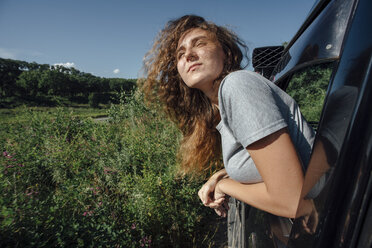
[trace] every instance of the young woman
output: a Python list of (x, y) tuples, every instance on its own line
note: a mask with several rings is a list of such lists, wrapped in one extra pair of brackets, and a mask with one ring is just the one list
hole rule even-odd
[[(244, 43), (233, 33), (227, 29), (206, 21), (198, 16), (188, 15), (169, 22), (160, 33), (151, 50), (145, 58), (147, 78), (142, 87), (148, 99), (160, 100), (167, 114), (178, 126), (184, 135), (180, 147), (181, 169), (186, 172), (205, 172), (221, 160), (221, 148), (225, 168), (215, 173), (200, 189), (199, 196), (204, 205), (215, 209), (219, 215), (226, 216), (226, 198), (231, 196), (252, 206), (279, 216), (294, 218), (299, 201), (303, 182), (303, 172), (309, 160), (314, 136), (313, 130), (303, 118), (297, 105), (292, 98), (272, 83), (254, 72), (242, 70), (241, 64), (244, 56), (242, 50), (246, 50)], [(311, 205), (304, 212), (311, 211)]]

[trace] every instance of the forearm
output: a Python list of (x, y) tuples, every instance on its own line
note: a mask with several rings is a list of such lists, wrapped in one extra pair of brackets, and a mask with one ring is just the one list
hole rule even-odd
[(259, 183), (251, 184), (243, 184), (228, 178), (219, 181), (217, 185), (218, 190), (237, 199), (246, 203), (254, 207), (276, 215), (291, 218), (295, 217), (301, 190), (301, 189), (296, 190), (292, 195), (286, 194), (286, 192), (278, 194), (278, 192), (268, 192), (267, 188), (263, 182)]

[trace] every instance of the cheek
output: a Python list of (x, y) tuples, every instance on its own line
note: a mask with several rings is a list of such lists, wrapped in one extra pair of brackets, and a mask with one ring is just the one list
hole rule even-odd
[(221, 67), (221, 73), (223, 69), (225, 65), (225, 63), (226, 58), (225, 54), (221, 48), (219, 51), (219, 55)]
[(224, 64), (225, 58), (224, 54), (223, 54), (216, 52), (215, 55), (216, 55), (214, 59), (214, 60), (216, 64), (216, 70), (217, 70), (221, 73), (224, 67)]
[(179, 62), (177, 64), (177, 68), (178, 74), (182, 76), (181, 72), (182, 74), (182, 68)]
[(179, 74), (181, 74), (184, 68), (184, 62), (183, 64), (182, 60), (181, 60), (177, 62), (177, 70)]
[(185, 81), (184, 74), (184, 63), (180, 62), (178, 63), (177, 64), (177, 70), (178, 74), (183, 81)]

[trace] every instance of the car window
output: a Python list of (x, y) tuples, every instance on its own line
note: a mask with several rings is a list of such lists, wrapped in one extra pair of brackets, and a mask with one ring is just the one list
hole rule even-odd
[(301, 112), (307, 121), (316, 129), (320, 119), (321, 113), (329, 82), (332, 71), (332, 63), (326, 63), (307, 67), (295, 73), (288, 84), (286, 91), (289, 95), (293, 97), (298, 104), (300, 108)]

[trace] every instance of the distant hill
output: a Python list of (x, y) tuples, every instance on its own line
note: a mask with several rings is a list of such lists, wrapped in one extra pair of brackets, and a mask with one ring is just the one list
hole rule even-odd
[(117, 93), (124, 92), (128, 93), (134, 90), (137, 79), (109, 78), (104, 78), (95, 76), (89, 73), (82, 72), (74, 68), (67, 68), (60, 65), (39, 64), (35, 62), (30, 63), (24, 61), (0, 58), (0, 107), (13, 107), (21, 104), (32, 105), (54, 106), (59, 105), (68, 105), (72, 103), (88, 103), (89, 98), (94, 99), (100, 103), (117, 102)]

